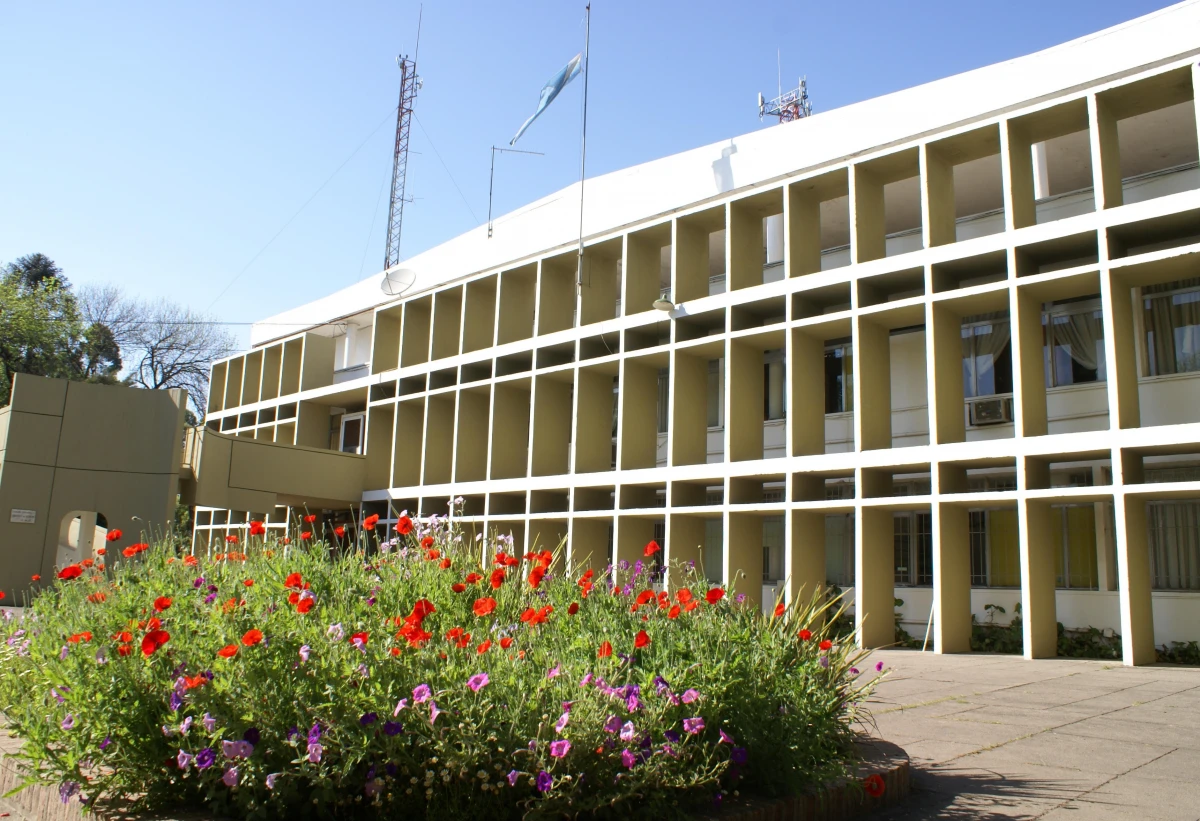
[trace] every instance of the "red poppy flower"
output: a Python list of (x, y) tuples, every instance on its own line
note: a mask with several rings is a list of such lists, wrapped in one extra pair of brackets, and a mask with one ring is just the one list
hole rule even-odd
[(87, 600), (92, 603), (101, 603), (105, 601), (107, 597), (105, 593), (101, 592), (96, 592), (88, 595)]
[(311, 540), (313, 534), (309, 531), (305, 531), (300, 534), (301, 541), (306, 541)]
[(290, 545), (291, 540), (290, 537), (284, 537), (282, 540), (282, 544), (286, 545)]
[(400, 654), (400, 649), (397, 647), (392, 647), (389, 652), (394, 657), (398, 657)]
[(295, 588), (299, 589), (303, 583), (302, 575), (297, 572), (293, 572), (286, 577), (285, 582), (285, 587), (290, 588)]
[(253, 587), (256, 582), (252, 579), (247, 579), (243, 581), (243, 585), (248, 588)]
[(636, 634), (634, 646), (638, 649), (642, 648), (650, 644), (650, 639), (646, 631), (642, 630)]
[(171, 607), (173, 599), (163, 596), (155, 599), (153, 603), (153, 607), (156, 612), (162, 612)]
[(132, 652), (132, 644), (123, 644), (118, 646), (118, 654), (123, 657), (129, 656)]
[(187, 566), (193, 567), (198, 565), (198, 559), (193, 555), (188, 555), (183, 558), (183, 563)]
[(452, 560), (448, 557), (442, 560), (439, 564), (439, 567), (444, 570), (449, 569), (452, 565)]
[(864, 791), (870, 796), (874, 798), (879, 798), (884, 794), (886, 787), (884, 779), (877, 772), (867, 777), (863, 783)]
[(373, 531), (378, 523), (380, 517), (377, 513), (372, 515), (365, 517), (362, 522), (361, 526), (362, 530)]
[(122, 550), (122, 554), (127, 558), (132, 558), (138, 552), (132, 547), (128, 547)]
[(106, 555), (106, 548), (101, 547), (94, 550), (95, 554), (102, 557)]
[(725, 591), (721, 588), (712, 588), (707, 592), (705, 597), (707, 602), (711, 605), (714, 605), (724, 597)]
[(68, 642), (71, 643), (90, 642), (94, 635), (89, 631), (84, 631), (79, 633), (74, 634), (68, 638)]
[(498, 568), (491, 573), (490, 582), (492, 589), (499, 589), (505, 580), (506, 576), (505, 570)]
[(605, 658), (610, 657), (613, 653), (613, 648), (610, 642), (606, 640), (599, 647), (597, 654), (599, 658)]
[(112, 636), (112, 640), (124, 643), (128, 643), (132, 641), (132, 634), (129, 632), (120, 632)]
[(638, 596), (635, 603), (639, 606), (646, 604), (655, 598), (655, 593), (651, 590), (643, 590)]
[(150, 630), (154, 630), (158, 629), (161, 625), (161, 621), (156, 617), (152, 617), (147, 624), (147, 628)]
[(314, 523), (317, 519), (316, 514), (309, 514), (302, 517), (302, 520), (306, 523)]
[(500, 641), (501, 649), (509, 649), (515, 641), (510, 637), (503, 637)]
[(105, 537), (107, 542), (113, 542), (117, 541), (122, 538), (122, 530), (113, 528), (115, 529), (109, 530)]
[(579, 602), (573, 602), (568, 608), (568, 614), (574, 616), (579, 610)]
[(451, 585), (452, 591), (456, 593), (463, 593), (466, 589), (466, 585), (462, 583), (456, 583)]
[(394, 527), (395, 531), (402, 536), (408, 535), (413, 529), (413, 521), (407, 516), (401, 516)]
[(774, 617), (778, 618), (782, 616), (785, 611), (785, 604), (781, 601), (774, 607)]
[(263, 522), (255, 520), (249, 523), (249, 534), (253, 536), (261, 536), (265, 534), (265, 526)]
[(473, 611), (477, 617), (483, 617), (488, 615), (495, 611), (497, 604), (494, 598), (488, 597), (478, 599), (474, 602)]
[(464, 581), (465, 584), (475, 584), (482, 580), (483, 576), (480, 574), (472, 572), (473, 573), (468, 574)]
[(81, 566), (77, 564), (73, 564), (62, 568), (57, 574), (59, 579), (66, 580), (74, 579), (80, 577), (83, 571)]
[(288, 598), (289, 604), (295, 605), (299, 602), (300, 594), (294, 591), (290, 593)]
[(369, 635), (367, 632), (358, 632), (351, 635), (349, 638), (350, 643), (354, 643), (357, 638), (364, 646), (368, 643)]
[(586, 599), (594, 586), (591, 581), (581, 580), (579, 584), (581, 588), (581, 596)]
[(690, 589), (684, 588), (676, 592), (676, 599), (680, 604), (685, 605), (694, 599)]
[(312, 609), (315, 604), (315, 599), (311, 598), (305, 598), (298, 601), (296, 605), (296, 611), (301, 614), (306, 614)]
[(411, 617), (420, 621), (436, 612), (434, 605), (426, 599), (419, 599), (414, 605), (412, 610)]
[(333, 531), (336, 536), (340, 538), (344, 536), (346, 531), (345, 526), (336, 526)]
[(676, 619), (680, 613), (680, 609), (679, 605), (675, 605), (670, 608), (667, 615), (669, 619)]
[(236, 544), (240, 541), (236, 535), (230, 534), (225, 537), (226, 543), (231, 544)]
[(660, 551), (661, 548), (656, 541), (652, 540), (644, 547), (644, 556), (649, 557)]
[(421, 541), (421, 547), (424, 549), (428, 549), (432, 548), (435, 542), (434, 537), (426, 535)]
[(684, 611), (687, 612), (691, 612), (698, 607), (698, 601), (692, 600), (683, 605)]
[(155, 629), (148, 633), (144, 636), (141, 644), (141, 648), (144, 656), (148, 657), (168, 642), (170, 637), (169, 633), (160, 629)]
[(832, 647), (832, 642), (828, 639), (820, 642), (819, 649), (823, 651), (829, 651)]
[(529, 573), (528, 581), (532, 588), (536, 588), (540, 586), (545, 574), (545, 569), (540, 565), (533, 567), (533, 570)]
[(217, 651), (218, 656), (225, 658), (233, 658), (238, 652), (238, 647), (234, 644), (230, 644)]
[(38, 582), (41, 580), (41, 576), (38, 574), (34, 574), (31, 578), (32, 583), (33, 582)]
[(241, 640), (243, 645), (248, 646), (253, 646), (258, 644), (263, 640), (263, 636), (262, 632), (256, 629), (251, 629), (244, 634)]
[(801, 629), (797, 634), (799, 638), (803, 641), (808, 641), (812, 638), (812, 634), (810, 630), (806, 629)]
[(479, 656), (487, 652), (491, 648), (492, 644), (491, 640), (486, 640), (477, 647), (476, 652)]
[(184, 676), (186, 690), (194, 689), (208, 683), (208, 678), (202, 674), (198, 674), (193, 677)]

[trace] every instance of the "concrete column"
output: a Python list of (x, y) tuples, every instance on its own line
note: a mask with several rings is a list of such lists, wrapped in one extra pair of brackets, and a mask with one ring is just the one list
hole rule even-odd
[(764, 239), (762, 218), (759, 211), (730, 202), (726, 206), (727, 234), (727, 289), (731, 291), (762, 284)]
[[(501, 383), (494, 385), (491, 448), (491, 460), (490, 477), (494, 479), (517, 478), (527, 476), (530, 409), (530, 391), (527, 381)], [(432, 409), (435, 397), (431, 397), (430, 404)]]
[(1108, 398), (1110, 429), (1137, 428), (1140, 424), (1140, 412), (1136, 352), (1138, 347), (1134, 323), (1132, 290), (1116, 273), (1102, 269), (1100, 277), (1107, 379), (1106, 387)]
[(763, 350), (759, 347), (730, 340), (727, 345), (725, 376), (726, 376), (725, 452), (728, 462), (763, 459)]
[(856, 437), (856, 451), (891, 448), (891, 408), (890, 337), (888, 329), (856, 315), (854, 319), (854, 388)]
[(789, 337), (790, 347), (787, 352), (786, 365), (790, 372), (784, 388), (788, 391), (787, 416), (791, 454), (797, 456), (825, 453), (825, 430), (824, 341), (819, 337), (807, 334), (800, 330), (793, 330)]
[(664, 549), (664, 564), (667, 568), (666, 584), (672, 589), (686, 584), (686, 577), (679, 577), (680, 571), (672, 566), (694, 561), (696, 567), (701, 566), (704, 556), (705, 532), (705, 519), (698, 517), (672, 513), (667, 518), (666, 545)]
[(613, 392), (613, 376), (609, 373), (594, 369), (580, 369), (577, 373), (575, 397), (575, 429), (572, 440), (574, 447), (574, 473), (586, 473), (612, 470), (612, 418), (614, 397)]
[(708, 235), (697, 226), (689, 224), (686, 220), (675, 220), (674, 225), (672, 252), (672, 299), (677, 304), (708, 295)]
[(1041, 302), (1024, 289), (1015, 287), (1010, 290), (1011, 343), (1014, 381), (1015, 430), (1017, 436), (1044, 436), (1048, 430), (1044, 350), (1044, 337)]
[(1032, 145), (1032, 153), (1033, 186), (1035, 200), (1040, 200), (1050, 196), (1050, 183), (1048, 175), (1048, 167), (1046, 147), (1046, 141), (1041, 141)]
[(965, 507), (934, 502), (932, 520), (933, 527), (934, 649), (936, 653), (961, 653), (970, 651), (971, 627), (971, 584), (969, 514)]
[(886, 257), (886, 243), (883, 183), (873, 174), (859, 165), (850, 165), (850, 191), (849, 200), (851, 227), (851, 253), (852, 263), (859, 263)]
[(1030, 140), (1021, 128), (1010, 119), (1001, 123), (1000, 135), (1001, 143), (1002, 177), (1005, 200), (1006, 231), (1036, 225), (1034, 180)]
[(622, 285), (623, 289), (622, 304), (622, 313), (627, 316), (651, 310), (653, 302), (659, 297), (660, 255), (660, 247), (649, 240), (636, 234), (626, 234), (626, 241)]
[(568, 547), (568, 563), (569, 571), (574, 574), (581, 574), (591, 568), (598, 576), (604, 571), (609, 562), (608, 549), (608, 529), (612, 520), (604, 519), (576, 518), (571, 520)]
[(540, 375), (535, 381), (533, 398), (531, 463), (532, 475), (537, 476), (564, 474), (569, 471), (569, 443), (571, 435), (572, 388), (571, 383)]
[(1102, 95), (1090, 94), (1087, 99), (1088, 103), (1092, 166), (1097, 211), (1122, 205), (1123, 201), (1117, 121)]
[(486, 479), (488, 444), (489, 398), (486, 392), (476, 390), (459, 392), (457, 412), (457, 437), (455, 451), (455, 481), (461, 482), (480, 481)]
[(825, 512), (818, 510), (794, 510), (785, 517), (785, 558), (786, 598), (789, 603), (797, 601), (806, 602), (824, 588), (826, 579), (825, 535)]
[(670, 465), (705, 464), (707, 457), (707, 403), (708, 359), (672, 350), (669, 374), (672, 384), (670, 393), (671, 415), (668, 433), (669, 443), (669, 461)]
[(618, 465), (624, 470), (655, 467), (657, 459), (657, 399), (658, 369), (652, 365), (634, 360), (622, 359), (620, 381), (620, 415), (618, 427)]
[(924, 242), (926, 248), (956, 242), (954, 166), (942, 153), (928, 144), (923, 144), (920, 151), (921, 177), (926, 188), (922, 200), (922, 222), (925, 233)]
[(1124, 664), (1130, 666), (1153, 664), (1156, 660), (1148, 547), (1146, 503), (1144, 499), (1118, 492), (1115, 499), (1117, 571)]
[(1018, 504), (1018, 518), (1020, 541), (1022, 620), (1024, 643), (1024, 656), (1028, 659), (1053, 657), (1057, 655), (1057, 627), (1055, 593), (1056, 583), (1052, 512), (1048, 503), (1039, 500), (1021, 499)]
[(758, 514), (738, 513), (729, 513), (726, 517), (725, 549), (723, 553), (723, 563), (722, 578), (725, 585), (732, 588), (735, 594), (745, 594), (747, 607), (761, 610), (762, 601), (763, 551), (763, 536), (762, 519)]
[(765, 228), (766, 260), (768, 264), (784, 261), (784, 224), (784, 214), (775, 214), (766, 218)]
[(855, 606), (856, 640), (861, 648), (868, 649), (889, 645), (894, 642), (894, 603), (895, 595), (894, 572), (894, 530), (892, 511), (860, 506), (857, 512), (857, 526), (855, 530)]
[(426, 406), (423, 469), (423, 484), (442, 484), (450, 481), (452, 474), (452, 461), (454, 441), (455, 402), (453, 394), (442, 394), (429, 397)]
[(926, 308), (926, 355), (931, 441), (936, 444), (965, 441), (963, 374), (962, 369), (961, 316), (943, 304), (927, 303)]
[(788, 187), (788, 193), (785, 203), (785, 217), (787, 226), (786, 245), (788, 276), (796, 276), (819, 272), (821, 268), (821, 233), (820, 202), (815, 196), (807, 195), (796, 184)]
[[(1114, 536), (1112, 522), (1107, 510), (1108, 502), (1095, 502), (1094, 508), (1098, 577), (1097, 586), (1099, 591), (1111, 591), (1116, 590), (1114, 542)], [(1103, 467), (1095, 464), (1093, 470), (1093, 486), (1102, 486), (1106, 484)]]

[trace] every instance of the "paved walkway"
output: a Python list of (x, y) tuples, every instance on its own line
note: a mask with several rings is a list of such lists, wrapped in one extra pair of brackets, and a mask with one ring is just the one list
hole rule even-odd
[(913, 760), (914, 796), (906, 805), (872, 815), (872, 821), (907, 819), (980, 819), (1035, 818), (1047, 821), (1106, 821), (1112, 819), (1195, 821), (1200, 818), (1200, 668), (1167, 666), (1128, 668), (1109, 662), (1058, 659), (1031, 661), (1011, 656), (972, 654), (942, 656), (915, 651), (889, 650), (871, 654), (893, 671), (878, 690), (871, 706), (879, 736), (902, 746)]

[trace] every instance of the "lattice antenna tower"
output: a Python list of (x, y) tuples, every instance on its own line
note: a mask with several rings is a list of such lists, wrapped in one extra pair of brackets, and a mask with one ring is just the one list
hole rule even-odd
[(780, 123), (788, 122), (805, 117), (811, 116), (812, 112), (811, 102), (808, 95), (806, 77), (801, 77), (797, 88), (781, 94), (768, 102), (760, 92), (758, 96), (758, 108), (760, 121), (766, 116), (778, 117)]
[(404, 55), (397, 56), (397, 64), (401, 72), (390, 203), (384, 269), (388, 270), (400, 261), (400, 245), (404, 205), (406, 201), (406, 177), (412, 115), (416, 95), (422, 84), (416, 72), (416, 57), (419, 53), (420, 18), (419, 16), (416, 50), (412, 59)]

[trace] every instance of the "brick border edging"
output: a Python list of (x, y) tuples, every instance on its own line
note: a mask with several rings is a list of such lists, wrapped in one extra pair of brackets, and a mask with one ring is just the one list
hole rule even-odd
[[(720, 811), (696, 816), (697, 821), (847, 821), (869, 811), (898, 803), (909, 795), (911, 788), (911, 771), (909, 757), (899, 746), (880, 739), (865, 738), (856, 743), (863, 757), (851, 778), (836, 781), (817, 792), (777, 799), (738, 798), (729, 800)], [(37, 821), (80, 821), (85, 818), (78, 800), (63, 805), (56, 789), (35, 784), (7, 799), (0, 799), (0, 812), (15, 812)], [(8, 756), (20, 749), (20, 740), (0, 735), (0, 795), (17, 786), (21, 779)], [(857, 785), (870, 774), (878, 774), (884, 779), (885, 791), (879, 798), (871, 798)], [(143, 816), (148, 821), (167, 821), (165, 817)]]
[[(897, 745), (880, 739), (864, 738), (857, 742), (862, 758), (852, 777), (835, 781), (815, 792), (775, 799), (744, 798), (728, 799), (720, 810), (696, 816), (697, 821), (849, 821), (875, 809), (894, 805), (907, 798), (911, 790), (911, 766), (907, 753)], [(862, 779), (873, 774), (881, 775), (885, 785), (884, 793), (878, 798), (867, 796), (860, 786)]]

